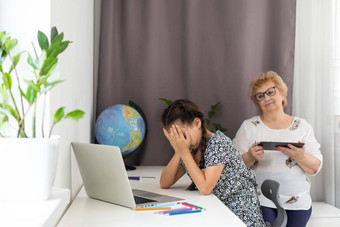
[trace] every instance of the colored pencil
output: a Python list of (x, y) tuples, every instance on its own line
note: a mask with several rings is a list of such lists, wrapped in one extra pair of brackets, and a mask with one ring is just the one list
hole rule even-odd
[(182, 206), (183, 205), (193, 208), (200, 209), (204, 209), (205, 211), (205, 208), (195, 205), (185, 202), (182, 202)]
[(142, 211), (155, 210), (169, 210), (172, 208), (170, 207), (146, 207), (142, 208), (136, 208), (132, 210), (138, 211)]
[(142, 176), (128, 176), (128, 179), (133, 180), (139, 180), (143, 178), (146, 179), (155, 179), (155, 177), (149, 176), (144, 176), (146, 177)]
[(169, 213), (165, 215), (177, 215), (182, 214), (195, 213), (203, 211), (200, 209), (196, 210), (186, 211), (179, 212)]
[(156, 213), (161, 214), (175, 213), (177, 212), (190, 211), (194, 209), (188, 207), (187, 208), (183, 208), (173, 209), (165, 211), (156, 212)]
[(127, 178), (130, 180), (140, 180), (140, 177), (130, 176)]

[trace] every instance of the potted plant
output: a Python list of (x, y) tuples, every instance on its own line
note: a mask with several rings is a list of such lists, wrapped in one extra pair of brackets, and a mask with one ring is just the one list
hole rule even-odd
[[(51, 30), (50, 40), (43, 32), (38, 31), (37, 37), (40, 49), (39, 56), (33, 44), (34, 56), (27, 51), (16, 51), (15, 48), (19, 42), (15, 39), (12, 39), (9, 34), (4, 31), (0, 31), (0, 144), (0, 199), (40, 200), (44, 200), (49, 197), (51, 188), (54, 182), (57, 164), (59, 141), (59, 136), (51, 136), (54, 125), (66, 119), (79, 120), (86, 114), (81, 110), (74, 110), (65, 114), (65, 107), (60, 107), (52, 116), (52, 122), (50, 128), (47, 120), (50, 113), (47, 108), (46, 100), (51, 89), (63, 81), (57, 79), (53, 73), (58, 61), (59, 54), (66, 50), (71, 41), (64, 40), (64, 33), (58, 33), (57, 27), (53, 27)], [(26, 77), (19, 76), (19, 72), (18, 68), (19, 64), (24, 64), (21, 59), (25, 56), (27, 60), (25, 66), (31, 69), (32, 73), (30, 77)]]
[[(223, 132), (227, 131), (227, 129), (222, 127), (223, 126), (219, 123), (213, 123), (212, 126), (210, 125), (212, 117), (215, 115), (216, 108), (220, 105), (221, 102), (220, 101), (215, 104), (216, 105), (211, 105), (210, 108), (211, 108), (207, 116), (208, 116), (205, 120), (207, 125), (210, 129), (211, 131), (216, 132), (217, 130), (221, 130), (219, 131)], [(159, 100), (163, 101), (165, 104), (169, 106), (170, 105), (174, 102), (173, 101), (165, 98), (159, 98)]]

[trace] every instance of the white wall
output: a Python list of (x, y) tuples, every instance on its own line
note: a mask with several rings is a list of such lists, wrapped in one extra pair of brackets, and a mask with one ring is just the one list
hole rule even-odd
[(68, 49), (61, 58), (57, 69), (60, 73), (62, 79), (67, 81), (60, 86), (51, 93), (51, 108), (53, 112), (61, 106), (66, 106), (66, 111), (70, 111), (74, 109), (81, 109), (86, 112), (85, 118), (77, 122), (67, 120), (61, 124), (55, 127), (55, 134), (61, 135), (63, 140), (60, 150), (59, 163), (57, 175), (55, 183), (57, 186), (71, 188), (72, 190), (72, 197), (74, 197), (79, 190), (82, 184), (79, 172), (70, 145), (70, 141), (90, 142), (91, 138), (91, 129), (93, 113), (93, 66), (94, 52), (93, 48), (94, 38), (94, 0), (51, 0), (51, 26), (56, 26), (59, 30), (64, 32), (65, 38), (72, 41)]
[[(26, 49), (32, 56), (34, 54), (33, 43), (38, 53), (41, 53), (39, 45), (37, 41), (37, 35), (38, 29), (46, 34), (49, 34), (50, 26), (50, 19), (49, 15), (50, 7), (50, 2), (43, 0), (34, 0), (30, 1), (18, 0), (8, 1), (4, 0), (0, 0), (0, 30), (9, 33), (12, 39), (18, 39), (18, 46), (13, 50), (16, 54)], [(30, 68), (26, 63), (27, 58), (27, 54), (25, 53), (21, 55), (20, 61), (17, 67), (18, 76), (21, 78), (32, 79), (34, 76)], [(10, 128), (6, 132), (7, 137), (16, 135), (16, 131)], [(31, 124), (26, 124), (26, 131), (28, 135), (32, 135)], [(49, 129), (49, 122), (50, 118), (45, 118), (45, 129)], [(17, 87), (17, 81), (12, 73), (13, 78), (12, 83), (13, 88)], [(11, 89), (15, 97), (19, 94), (18, 89)], [(10, 119), (11, 125), (15, 127), (17, 126), (16, 120)], [(37, 127), (41, 129), (41, 122), (38, 120), (42, 117), (38, 116)], [(25, 90), (26, 83), (21, 82), (20, 86)], [(31, 119), (32, 111), (30, 111), (26, 119)], [(10, 63), (9, 58), (4, 63), (9, 67)], [(37, 113), (41, 113), (42, 106), (36, 108), (38, 109)], [(27, 110), (27, 105), (25, 105), (25, 110)], [(49, 103), (47, 103), (47, 108), (49, 107)], [(17, 105), (21, 106), (18, 102)]]
[(60, 32), (64, 32), (65, 39), (73, 41), (65, 52), (60, 55), (58, 66), (55, 71), (59, 72), (61, 79), (67, 80), (55, 88), (52, 92), (48, 101), (51, 111), (54, 112), (61, 106), (65, 106), (67, 112), (76, 109), (81, 109), (86, 112), (85, 117), (78, 122), (70, 120), (66, 120), (55, 126), (53, 134), (59, 134), (62, 139), (59, 156), (59, 161), (55, 185), (61, 187), (72, 189), (72, 196), (73, 198), (82, 185), (81, 180), (78, 170), (71, 153), (70, 142), (73, 141), (90, 142), (91, 138), (91, 134), (93, 111), (93, 65), (94, 53), (93, 49), (94, 41), (94, 0), (32, 0), (28, 1), (24, 0), (0, 0), (0, 30), (5, 30), (11, 34), (11, 36), (19, 40), (19, 44), (18, 48), (32, 50), (33, 53), (31, 41), (36, 41), (38, 29), (42, 31), (49, 36), (51, 27), (56, 26)]

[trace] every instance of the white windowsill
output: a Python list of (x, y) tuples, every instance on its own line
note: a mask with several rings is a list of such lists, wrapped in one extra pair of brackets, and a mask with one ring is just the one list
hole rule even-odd
[(56, 225), (62, 216), (70, 202), (70, 190), (62, 188), (53, 188), (52, 193), (49, 199), (45, 201), (27, 201), (23, 202), (5, 201), (0, 201), (0, 226), (24, 226), (45, 227), (56, 226)]

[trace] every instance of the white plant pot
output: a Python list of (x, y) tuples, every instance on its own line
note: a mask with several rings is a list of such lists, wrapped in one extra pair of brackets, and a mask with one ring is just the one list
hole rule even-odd
[(45, 200), (49, 198), (51, 189), (54, 183), (56, 172), (59, 146), (60, 140), (60, 136), (54, 136), (50, 138), (0, 138), (0, 200), (30, 201)]

